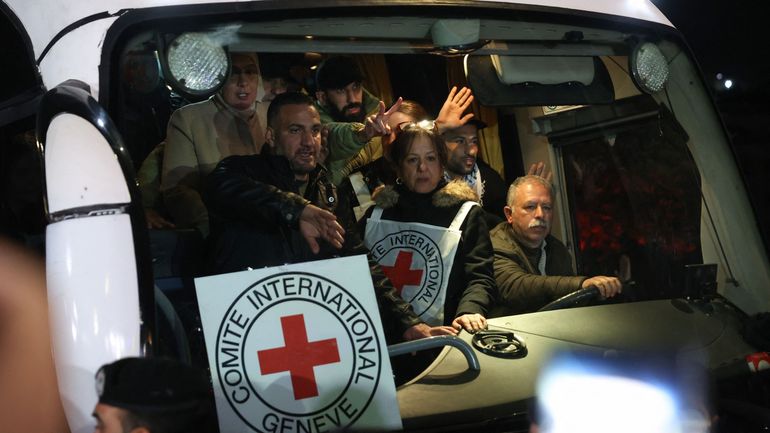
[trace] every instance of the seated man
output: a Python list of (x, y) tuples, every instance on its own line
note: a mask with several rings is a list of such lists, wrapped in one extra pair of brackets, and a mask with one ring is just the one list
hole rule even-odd
[(389, 125), (391, 115), (399, 111), (403, 99), (398, 97), (391, 107), (386, 110), (386, 104), (363, 88), (362, 82), (365, 77), (353, 58), (345, 56), (335, 56), (327, 59), (319, 66), (316, 75), (316, 108), (319, 112), (324, 126), (328, 146), (325, 161), (332, 184), (340, 186), (351, 172), (382, 157), (383, 153), (383, 138), (391, 135), (393, 130)]
[(124, 358), (101, 367), (96, 374), (96, 386), (99, 400), (92, 413), (97, 423), (95, 431), (102, 433), (210, 432), (216, 430), (215, 408), (209, 380), (203, 372), (193, 367), (171, 359), (153, 358)]
[[(361, 70), (353, 58), (345, 56), (334, 56), (326, 59), (318, 68), (316, 74), (316, 106), (322, 122), (328, 130), (328, 155), (326, 161), (330, 174), (330, 178), (335, 185), (339, 185), (347, 175), (341, 172), (348, 160), (361, 152), (366, 156), (365, 164), (382, 155), (382, 146), (379, 137), (389, 133), (384, 126), (387, 121), (373, 121), (372, 116), (382, 117), (385, 111), (385, 104), (365, 89), (362, 84), (364, 76)], [(387, 111), (388, 115), (397, 109), (399, 105), (398, 101)]]
[[(353, 223), (350, 207), (338, 204), (336, 189), (328, 180), (328, 173), (319, 163), (321, 152), (321, 122), (318, 112), (307, 95), (289, 92), (276, 96), (268, 112), (268, 126), (266, 137), (270, 152), (258, 155), (229, 157), (222, 161), (208, 177), (205, 198), (212, 215), (212, 243), (210, 271), (214, 273), (231, 272), (252, 268), (324, 259), (340, 255), (365, 254), (366, 249), (357, 237), (343, 229), (333, 211), (339, 212), (339, 220), (350, 229)], [(420, 322), (409, 305), (399, 297), (378, 266), (373, 266), (372, 275), (386, 334), (394, 339), (414, 339), (428, 336), (456, 333), (450, 326), (431, 327)]]
[(377, 109), (379, 99), (364, 89), (362, 83), (364, 76), (361, 70), (353, 58), (345, 56), (334, 56), (327, 59), (319, 65), (316, 74), (316, 104), (322, 123), (341, 122), (352, 122), (363, 123), (368, 114), (373, 114)]
[(553, 204), (553, 193), (551, 184), (544, 178), (532, 174), (515, 179), (509, 189), (504, 210), (507, 221), (501, 222), (490, 231), (494, 254), (494, 268), (501, 306), (493, 315), (497, 316), (533, 312), (559, 297), (589, 286), (596, 286), (605, 298), (614, 296), (621, 291), (621, 283), (618, 278), (606, 276), (587, 277), (574, 275), (571, 258), (564, 244), (550, 234)]

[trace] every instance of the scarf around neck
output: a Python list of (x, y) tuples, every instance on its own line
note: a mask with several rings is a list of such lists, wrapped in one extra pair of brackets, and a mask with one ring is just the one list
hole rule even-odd
[[(478, 164), (474, 163), (474, 165), (470, 173), (464, 175), (459, 178), (466, 182), (474, 191), (479, 198), (479, 204), (483, 206), (483, 202), (484, 186), (482, 181)], [(445, 170), (444, 173), (444, 179), (448, 182), (452, 180), (453, 176), (449, 172)]]

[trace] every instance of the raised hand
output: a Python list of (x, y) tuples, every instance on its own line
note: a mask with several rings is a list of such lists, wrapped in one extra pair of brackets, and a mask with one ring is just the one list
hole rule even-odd
[(312, 252), (316, 254), (321, 250), (317, 240), (320, 238), (325, 240), (336, 248), (341, 248), (344, 241), (344, 228), (338, 223), (334, 214), (311, 204), (307, 204), (300, 215), (299, 226), (300, 232), (310, 247)]
[(369, 115), (366, 119), (363, 134), (366, 142), (370, 141), (373, 137), (390, 135), (392, 131), (388, 123), (389, 118), (393, 113), (397, 112), (403, 100), (400, 96), (397, 101), (386, 111), (384, 101), (379, 101), (379, 108), (377, 114)]
[(463, 116), (463, 112), (470, 106), (474, 99), (471, 91), (468, 87), (463, 87), (458, 91), (456, 86), (453, 86), (449, 94), (442, 107), (436, 120), (436, 124), (439, 130), (439, 133), (443, 133), (449, 130), (458, 128), (462, 126), (475, 116), (472, 112)]
[(531, 165), (529, 170), (527, 174), (532, 175), (538, 176), (544, 178), (547, 182), (551, 183), (553, 176), (552, 172), (546, 172), (546, 164), (541, 161)]

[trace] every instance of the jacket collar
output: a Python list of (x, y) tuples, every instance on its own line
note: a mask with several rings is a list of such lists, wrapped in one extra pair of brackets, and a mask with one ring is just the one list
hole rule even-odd
[(384, 209), (390, 208), (396, 205), (402, 195), (406, 197), (409, 196), (417, 197), (422, 196), (430, 196), (433, 205), (440, 208), (449, 208), (463, 203), (467, 201), (478, 201), (478, 197), (474, 191), (462, 180), (454, 180), (449, 182), (441, 181), (435, 190), (429, 193), (423, 194), (416, 193), (409, 190), (402, 185), (393, 185), (387, 186), (374, 197), (375, 204)]

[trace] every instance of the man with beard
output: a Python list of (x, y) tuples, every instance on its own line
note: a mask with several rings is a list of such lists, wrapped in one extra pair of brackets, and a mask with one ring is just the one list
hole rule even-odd
[(231, 155), (246, 155), (259, 153), (264, 142), (266, 122), (267, 103), (256, 100), (260, 85), (260, 71), (256, 55), (252, 53), (233, 53), (230, 77), (218, 94), (205, 101), (185, 106), (174, 112), (169, 121), (163, 156), (161, 182), (160, 188), (165, 206), (177, 228), (196, 228), (206, 237), (209, 232), (209, 216), (200, 194), (205, 176), (224, 158)]
[[(353, 222), (350, 207), (338, 204), (336, 189), (327, 178), (328, 173), (320, 163), (321, 151), (321, 120), (312, 100), (305, 94), (289, 92), (276, 96), (269, 109), (266, 137), (270, 152), (247, 156), (233, 156), (225, 159), (212, 171), (207, 180), (205, 199), (212, 216), (212, 245), (209, 269), (211, 273), (235, 272), (245, 269), (332, 258), (341, 255), (367, 254), (367, 250), (353, 231)], [(370, 260), (371, 272), (386, 335), (392, 343), (402, 338), (407, 340), (435, 335), (455, 335), (455, 330), (446, 326), (430, 327), (420, 321), (406, 302), (399, 297), (376, 263)]]
[(614, 296), (621, 291), (621, 284), (618, 278), (606, 276), (587, 277), (574, 275), (571, 257), (565, 245), (549, 234), (553, 213), (553, 195), (552, 184), (542, 177), (530, 174), (516, 179), (508, 189), (507, 204), (504, 209), (506, 220), (500, 223), (490, 231), (494, 254), (494, 270), (499, 292), (500, 305), (491, 316), (499, 316), (532, 312), (560, 297), (585, 287), (596, 286), (603, 297), (608, 298)]
[(445, 180), (463, 179), (478, 195), (481, 205), (488, 215), (487, 222), (491, 228), (504, 218), (503, 210), (505, 203), (505, 184), (501, 176), (489, 165), (477, 158), (479, 150), (479, 131), (487, 125), (478, 119), (471, 119), (462, 126), (444, 132), (443, 136), (449, 152), (445, 175)]
[(347, 162), (359, 153), (365, 145), (368, 149), (368, 158), (364, 163), (370, 162), (382, 155), (382, 145), (380, 137), (391, 134), (387, 126), (389, 114), (398, 110), (400, 99), (389, 109), (385, 112), (385, 104), (362, 87), (363, 74), (353, 58), (344, 56), (335, 56), (327, 59), (319, 66), (316, 75), (316, 107), (327, 132), (328, 155), (325, 162), (329, 170), (331, 181), (338, 186), (346, 177), (343, 170)]
[(319, 65), (316, 75), (316, 104), (322, 123), (341, 122), (352, 122), (363, 123), (368, 114), (373, 114), (377, 108), (379, 99), (364, 89), (362, 85), (363, 75), (355, 60), (350, 57), (342, 56), (335, 56), (327, 59)]

